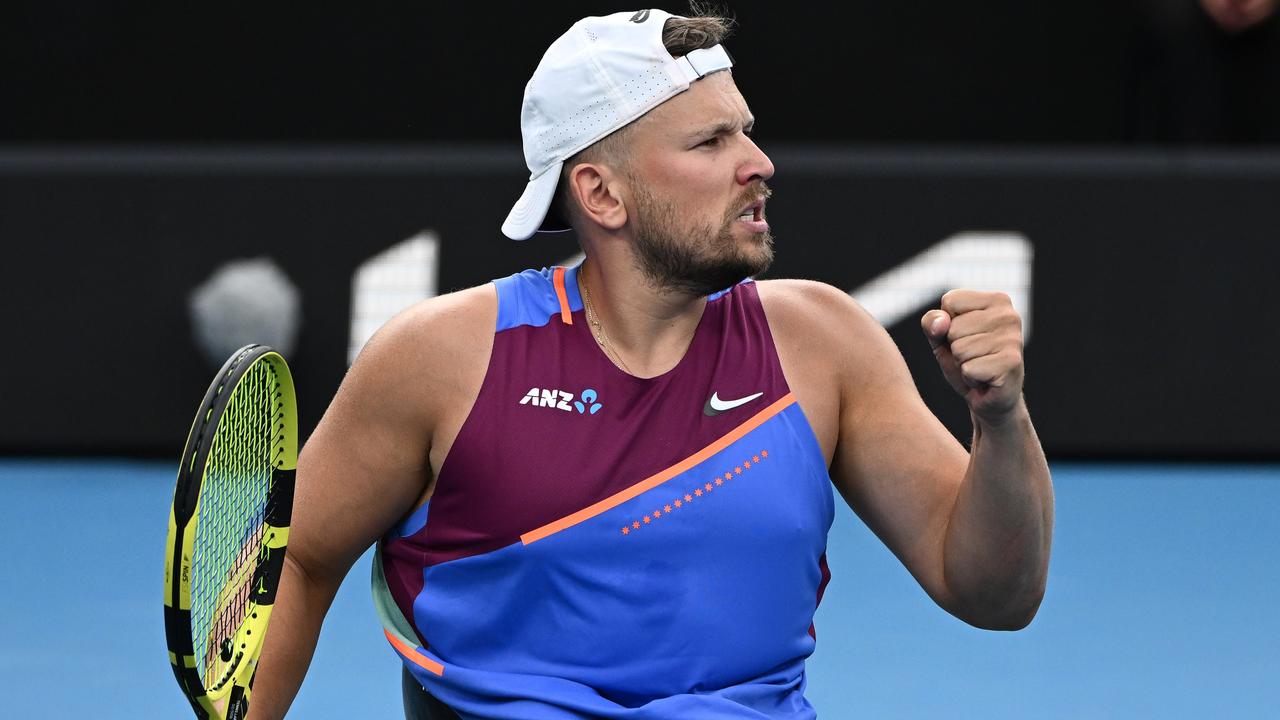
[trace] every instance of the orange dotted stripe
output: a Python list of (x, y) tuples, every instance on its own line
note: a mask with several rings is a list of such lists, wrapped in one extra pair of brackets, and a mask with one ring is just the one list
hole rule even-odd
[(751, 418), (689, 457), (637, 483), (595, 503), (553, 522), (521, 535), (522, 544), (528, 545), (579, 524), (628, 501), (661, 485), (680, 474), (692, 469), (722, 451), (796, 402), (793, 393), (788, 393)]
[(763, 450), (721, 474), (713, 477), (701, 485), (690, 489), (652, 512), (621, 527), (620, 533), (624, 536), (629, 536), (634, 532), (652, 524), (660, 519), (692, 504), (698, 500), (707, 497), (718, 488), (722, 488), (728, 482), (739, 478), (757, 465), (769, 458), (769, 451)]

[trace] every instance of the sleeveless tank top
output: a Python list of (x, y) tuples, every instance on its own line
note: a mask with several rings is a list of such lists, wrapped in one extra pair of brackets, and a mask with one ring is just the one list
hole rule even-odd
[(598, 347), (584, 314), (574, 268), (555, 268), (499, 278), (497, 332), (482, 388), (441, 469), (432, 498), (391, 531), (379, 544), (373, 571), (374, 600), (388, 640), (422, 686), (466, 718), (810, 718), (816, 715), (804, 696), (804, 662), (814, 649), (813, 615), (828, 577), (824, 547), (833, 516), (832, 489), (818, 441), (786, 383), (754, 282), (746, 281), (710, 297), (687, 352), (674, 369), (655, 378), (641, 379), (619, 370)]

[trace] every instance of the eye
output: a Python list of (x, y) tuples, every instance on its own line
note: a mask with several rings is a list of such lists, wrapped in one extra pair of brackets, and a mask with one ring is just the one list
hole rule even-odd
[(715, 135), (699, 143), (698, 143), (697, 147), (714, 147), (719, 144), (720, 140), (720, 135)]

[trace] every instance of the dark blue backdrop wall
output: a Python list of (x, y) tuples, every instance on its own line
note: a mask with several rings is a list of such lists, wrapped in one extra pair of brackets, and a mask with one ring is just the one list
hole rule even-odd
[[(918, 330), (917, 318), (948, 284), (983, 283), (997, 276), (965, 263), (1026, 264), (1024, 307), (1032, 320), (1026, 393), (1048, 452), (1062, 456), (1275, 457), (1280, 454), (1274, 370), (1280, 344), (1272, 327), (1280, 311), (1273, 282), (1280, 259), (1276, 198), (1280, 196), (1280, 156), (1254, 154), (885, 152), (772, 147), (777, 173), (770, 211), (779, 257), (769, 275), (815, 278), (862, 295), (876, 278), (897, 285), (899, 310), (886, 318), (929, 404), (960, 436), (968, 433), (964, 407), (945, 385)], [(574, 255), (574, 238), (554, 235), (516, 244), (502, 238), (497, 227), (526, 177), (517, 148), (366, 151), (0, 151), (0, 308), (6, 335), (0, 366), (0, 452), (175, 453), (185, 438), (192, 408), (212, 374), (191, 339), (186, 297), (221, 263), (236, 258), (270, 255), (301, 290), (304, 322), (294, 356), (305, 431), (313, 427), (345, 372), (351, 329), (353, 273), (371, 257), (426, 229), (438, 240), (437, 284), (441, 293)], [(946, 255), (966, 237), (1017, 250), (1016, 257), (974, 259)]]

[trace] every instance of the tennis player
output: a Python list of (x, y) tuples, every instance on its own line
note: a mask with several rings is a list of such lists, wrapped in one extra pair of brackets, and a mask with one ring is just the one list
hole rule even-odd
[(391, 647), (405, 663), (407, 717), (526, 718), (810, 718), (815, 712), (804, 696), (806, 659), (815, 647), (813, 616), (829, 576), (824, 555), (836, 489), (944, 610), (980, 628), (1013, 630), (1031, 622), (1045, 590), (1053, 517), (1051, 477), (1022, 397), (1022, 321), (1002, 294), (954, 289), (922, 318), (922, 329), (946, 378), (971, 409), (974, 442), (967, 452), (925, 407), (895, 346), (883, 329), (846, 294), (825, 284), (795, 280), (751, 281), (769, 267), (773, 250), (766, 208), (774, 166), (751, 138), (755, 118), (734, 82), (723, 19), (643, 11), (582, 19), (550, 46), (526, 87), (522, 116), (524, 148), (532, 179), (501, 228), (516, 241), (571, 225), (587, 257), (580, 266), (529, 271), (422, 303), (386, 324), (358, 358), (301, 457), (290, 551), (250, 710), (252, 719), (281, 717), (301, 683), (328, 605), (350, 565), (377, 540), (373, 593)]

